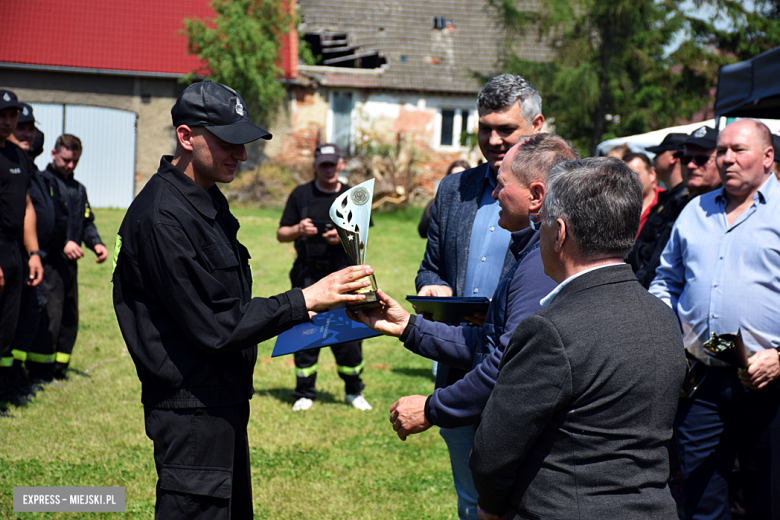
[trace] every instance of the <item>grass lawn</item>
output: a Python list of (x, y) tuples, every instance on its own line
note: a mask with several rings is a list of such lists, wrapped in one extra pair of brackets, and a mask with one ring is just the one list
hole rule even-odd
[[(255, 517), (265, 519), (457, 519), (456, 500), (446, 447), (435, 428), (401, 443), (388, 421), (389, 407), (399, 396), (431, 393), (431, 362), (406, 351), (398, 340), (382, 337), (364, 341), (366, 397), (375, 409), (364, 413), (342, 404), (344, 390), (330, 350), (322, 350), (317, 386), (318, 399), (312, 409), (304, 413), (291, 412), (294, 377), (292, 356), (270, 359), (274, 340), (261, 344), (254, 376), (256, 394), (252, 400), (249, 427)], [(0, 518), (64, 518), (153, 517), (155, 475), (151, 441), (145, 436), (139, 382), (115, 320), (111, 298), (111, 261), (98, 265), (90, 251), (79, 263), (81, 324), (71, 366), (82, 374), (58, 388), (47, 388), (28, 406), (13, 410), (15, 418), (0, 421)], [(375, 269), (379, 286), (399, 300), (414, 292), (414, 278), (426, 244), (415, 230), (422, 210), (412, 208), (403, 212), (375, 215), (368, 250), (368, 261)], [(288, 272), (294, 259), (292, 244), (279, 244), (274, 238), (281, 211), (235, 209), (242, 226), (238, 238), (251, 250), (255, 296), (278, 294), (289, 288)], [(127, 513), (13, 513), (13, 486), (125, 486)], [(124, 212), (120, 210), (96, 210), (96, 222), (110, 252)]]

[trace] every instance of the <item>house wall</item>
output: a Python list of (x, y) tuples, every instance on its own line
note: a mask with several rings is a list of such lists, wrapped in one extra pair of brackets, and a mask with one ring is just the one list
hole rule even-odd
[[(438, 96), (415, 92), (339, 89), (352, 92), (354, 102), (351, 120), (351, 141), (353, 146), (370, 141), (376, 143), (396, 143), (399, 139), (411, 139), (420, 156), (417, 166), (420, 171), (419, 184), (425, 189), (432, 190), (434, 180), (442, 177), (450, 163), (458, 159), (464, 159), (474, 166), (481, 157), (478, 148), (470, 150), (457, 142), (452, 146), (441, 146), (441, 109), (453, 109), (468, 112), (467, 128), (471, 132), (477, 132), (476, 96)], [(290, 88), (286, 118), (279, 117), (271, 130), (275, 137), (265, 148), (265, 154), (274, 160), (301, 169), (311, 168), (312, 153), (318, 142), (332, 140), (334, 132), (332, 125), (333, 117), (330, 106), (331, 93), (334, 89), (322, 87), (315, 89), (294, 86)]]
[(137, 114), (137, 127), (135, 157), (135, 192), (137, 193), (158, 168), (160, 157), (175, 152), (175, 134), (171, 122), (170, 110), (179, 94), (185, 86), (172, 79), (102, 75), (78, 73), (3, 69), (0, 78), (0, 87), (14, 91), (20, 101), (32, 103), (52, 103), (101, 107), (127, 111)]

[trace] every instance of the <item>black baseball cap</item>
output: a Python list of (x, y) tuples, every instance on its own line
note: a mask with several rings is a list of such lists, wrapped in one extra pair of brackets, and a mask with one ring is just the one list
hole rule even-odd
[(16, 108), (21, 110), (22, 106), (14, 92), (4, 89), (0, 89), (0, 111), (9, 108)]
[(33, 113), (33, 107), (26, 103), (21, 103), (21, 110), (18, 117), (17, 123), (26, 123), (30, 122), (34, 123), (35, 119)]
[(314, 153), (315, 161), (315, 165), (326, 163), (338, 164), (339, 159), (342, 157), (339, 147), (335, 144), (329, 143), (318, 145)]
[(775, 161), (780, 161), (780, 136), (773, 134), (772, 136), (773, 148), (775, 152)]
[(192, 127), (203, 127), (224, 141), (233, 144), (245, 144), (261, 138), (268, 140), (272, 137), (270, 133), (252, 123), (248, 116), (246, 104), (241, 96), (234, 90), (227, 86), (209, 81), (191, 84), (182, 92), (171, 110), (173, 125), (177, 127), (184, 125)]
[(691, 133), (682, 144), (685, 145), (693, 145), (708, 149), (714, 149), (717, 145), (718, 132), (716, 129), (706, 126), (702, 126)]
[(681, 148), (684, 142), (688, 137), (688, 135), (683, 133), (668, 133), (660, 144), (656, 146), (646, 147), (645, 150), (655, 154), (659, 154), (669, 150), (673, 150), (676, 151)]

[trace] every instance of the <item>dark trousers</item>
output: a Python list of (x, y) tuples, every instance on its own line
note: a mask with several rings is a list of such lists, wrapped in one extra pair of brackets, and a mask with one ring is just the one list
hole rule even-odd
[(2, 269), (4, 280), (4, 287), (0, 292), (0, 368), (8, 368), (4, 365), (11, 362), (6, 360), (11, 359), (12, 345), (20, 314), (20, 306), (22, 291), (24, 284), (25, 267), (22, 255), (22, 244), (17, 238), (5, 235), (0, 230), (0, 269)]
[[(345, 394), (360, 394), (364, 387), (360, 375), (363, 365), (361, 341), (353, 341), (330, 347), (336, 359), (339, 377), (345, 382)], [(312, 399), (316, 397), (315, 388), (317, 373), (317, 365), (320, 349), (311, 349), (295, 353), (294, 357), (296, 369), (296, 387), (292, 395), (296, 399), (303, 397)]]
[(709, 368), (707, 377), (693, 398), (680, 399), (675, 422), (675, 436), (683, 485), (683, 519), (731, 519), (727, 481), (733, 469), (735, 457), (739, 458), (741, 480), (747, 517), (751, 520), (780, 519), (780, 399), (780, 385), (777, 380), (764, 389), (750, 391), (739, 382), (735, 368)]
[[(338, 374), (345, 383), (345, 394), (359, 394), (364, 387), (360, 375), (363, 368), (362, 341), (353, 341), (330, 347), (336, 359)], [(303, 397), (312, 399), (316, 397), (315, 388), (317, 373), (317, 366), (320, 349), (312, 349), (295, 353), (294, 358), (296, 370), (296, 387), (293, 393), (293, 398), (298, 399)], [(316, 263), (312, 265), (297, 260), (290, 273), (290, 277), (293, 287), (302, 288), (309, 287), (329, 274), (347, 266), (347, 264), (335, 263), (331, 265), (326, 262), (321, 263), (319, 269)]]
[(250, 405), (246, 403), (218, 408), (172, 409), (144, 408), (146, 433), (154, 445), (154, 456), (158, 479), (156, 491), (155, 518), (159, 520), (177, 519), (200, 520), (253, 519), (249, 452), (247, 432)]
[(42, 283), (45, 299), (45, 311), (39, 326), (39, 333), (36, 339), (36, 351), (44, 354), (50, 352), (54, 353), (55, 359), (54, 370), (60, 372), (67, 368), (74, 346), (78, 330), (78, 299), (77, 262), (66, 259), (60, 252), (52, 252), (46, 259), (44, 266), (44, 278)]
[(52, 342), (39, 342), (35, 340), (40, 333), (39, 326), (44, 323), (44, 327), (48, 327), (45, 308), (45, 297), (43, 288), (40, 283), (37, 287), (24, 286), (22, 298), (22, 313), (14, 342), (14, 352), (21, 351), (24, 355), (25, 365), (31, 377), (46, 379), (50, 379), (53, 374), (54, 362), (54, 348)]

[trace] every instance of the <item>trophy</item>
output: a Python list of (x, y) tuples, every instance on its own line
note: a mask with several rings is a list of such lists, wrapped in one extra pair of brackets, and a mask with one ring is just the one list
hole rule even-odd
[(744, 370), (748, 367), (748, 360), (746, 351), (740, 330), (735, 334), (719, 334), (711, 333), (711, 338), (701, 346), (706, 350), (712, 354), (715, 358)]
[[(348, 190), (339, 196), (332, 205), (329, 212), (330, 218), (335, 224), (341, 243), (345, 250), (350, 261), (354, 265), (361, 265), (365, 263), (366, 248), (368, 237), (375, 179), (371, 179)], [(346, 304), (353, 310), (380, 306), (376, 293), (377, 289), (376, 279), (372, 274), (360, 280), (370, 280), (371, 285), (354, 291), (367, 297), (363, 301)]]

